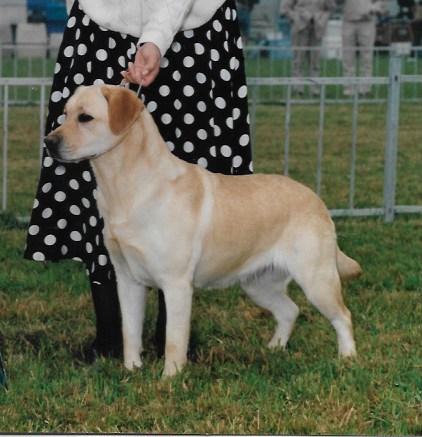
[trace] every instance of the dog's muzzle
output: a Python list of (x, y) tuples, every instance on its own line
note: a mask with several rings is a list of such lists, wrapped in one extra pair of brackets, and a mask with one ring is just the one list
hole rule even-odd
[(60, 157), (59, 148), (63, 140), (61, 136), (53, 135), (49, 135), (44, 138), (44, 143), (46, 147), (48, 154), (51, 158), (58, 159), (62, 158)]

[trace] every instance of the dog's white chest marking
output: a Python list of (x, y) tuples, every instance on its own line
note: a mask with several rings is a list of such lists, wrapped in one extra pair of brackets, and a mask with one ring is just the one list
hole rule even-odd
[(146, 252), (149, 246), (147, 241), (143, 241), (131, 231), (130, 227), (118, 225), (112, 225), (109, 230), (105, 232), (105, 242), (113, 261), (114, 266), (125, 271), (133, 280), (140, 284), (150, 287), (156, 287), (157, 285), (148, 267), (148, 259)]

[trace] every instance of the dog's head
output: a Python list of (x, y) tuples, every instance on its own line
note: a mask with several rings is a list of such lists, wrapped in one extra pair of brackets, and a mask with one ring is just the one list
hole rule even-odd
[(79, 87), (67, 103), (65, 107), (65, 120), (63, 124), (48, 135), (44, 141), (48, 152), (51, 157), (61, 161), (76, 162), (86, 159), (93, 159), (107, 152), (120, 142), (132, 124), (139, 116), (144, 106), (141, 100), (137, 97), (136, 93), (125, 88), (117, 86), (104, 85), (98, 86)]

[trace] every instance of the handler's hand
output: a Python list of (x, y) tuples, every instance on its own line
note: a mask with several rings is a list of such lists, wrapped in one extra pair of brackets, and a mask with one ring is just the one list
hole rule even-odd
[(158, 48), (154, 43), (148, 42), (139, 47), (136, 54), (134, 63), (129, 63), (128, 70), (121, 73), (122, 75), (128, 82), (138, 84), (142, 83), (142, 85), (146, 87), (151, 84), (159, 73), (161, 56)]

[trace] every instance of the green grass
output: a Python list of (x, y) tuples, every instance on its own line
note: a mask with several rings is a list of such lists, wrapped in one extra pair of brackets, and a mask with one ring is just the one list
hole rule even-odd
[(337, 220), (339, 243), (346, 251), (360, 261), (364, 269), (363, 278), (345, 286), (345, 301), (352, 312), (359, 357), (352, 361), (338, 360), (334, 330), (305, 299), (300, 291), (293, 287), (291, 294), (302, 310), (287, 351), (270, 352), (265, 346), (271, 337), (274, 323), (268, 313), (256, 307), (236, 289), (197, 294), (194, 301), (193, 328), (198, 349), (198, 360), (177, 377), (166, 381), (160, 380), (163, 362), (155, 360), (153, 340), (156, 309), (155, 294), (151, 293), (146, 324), (144, 369), (130, 373), (116, 360), (101, 361), (94, 367), (83, 364), (79, 358), (83, 347), (92, 340), (94, 333), (93, 312), (85, 274), (79, 264), (70, 262), (43, 265), (20, 260), (20, 255), (24, 240), (24, 229), (13, 228), (10, 220), (0, 232), (0, 260), (2, 264), (0, 303), (3, 336), (2, 343), (10, 384), (9, 391), (0, 393), (3, 432), (128, 432), (163, 433), (235, 433), (420, 435), (421, 367), (420, 224), (419, 217), (400, 217), (392, 225), (373, 219)]
[[(356, 183), (355, 206), (360, 208), (369, 207), (380, 208), (383, 203), (384, 152), (386, 133), (386, 104), (361, 104), (359, 108), (356, 144)], [(323, 156), (323, 167), (321, 193), (329, 208), (347, 208), (349, 199), (350, 171), (352, 155), (352, 107), (348, 105), (327, 105), (325, 109)], [(420, 126), (421, 112), (420, 104), (402, 104), (399, 123), (397, 183), (397, 205), (419, 204), (422, 196), (420, 175), (422, 156), (422, 138)], [(290, 135), (289, 175), (316, 190), (317, 148), (319, 129), (319, 113), (315, 106), (303, 105), (296, 105), (292, 107)], [(258, 121), (255, 136), (254, 154), (256, 171), (278, 173), (283, 172), (284, 156), (284, 127), (285, 107), (280, 105), (264, 105), (258, 107), (257, 116)]]
[[(222, 291), (196, 293), (193, 308), (193, 330), (199, 358), (174, 379), (160, 380), (163, 362), (156, 360), (153, 343), (156, 308), (155, 292), (151, 292), (145, 327), (144, 369), (128, 373), (119, 360), (103, 360), (93, 367), (80, 360), (83, 348), (92, 341), (95, 331), (94, 315), (86, 275), (81, 265), (75, 262), (37, 263), (21, 260), (25, 240), (25, 226), (16, 221), (15, 216), (27, 216), (30, 212), (38, 174), (38, 114), (31, 108), (12, 108), (9, 138), (10, 213), (0, 215), (0, 344), (9, 378), (9, 391), (0, 390), (0, 432), (76, 432), (267, 434), (318, 434), (421, 435), (421, 357), (422, 349), (421, 250), (421, 215), (398, 216), (394, 223), (386, 224), (380, 218), (336, 219), (339, 246), (361, 263), (364, 273), (360, 279), (344, 285), (345, 301), (353, 316), (358, 358), (349, 361), (338, 359), (335, 333), (332, 327), (306, 300), (293, 283), (290, 294), (302, 311), (286, 351), (270, 351), (265, 347), (273, 334), (274, 322), (268, 313), (252, 304), (237, 288)], [(357, 205), (381, 207), (383, 154), (385, 135), (385, 105), (362, 105), (359, 112)], [(327, 107), (324, 147), (323, 197), (330, 207), (346, 206), (351, 132), (350, 106)], [(398, 166), (398, 202), (404, 204), (420, 204), (421, 193), (420, 165), (421, 154), (420, 105), (405, 104), (401, 113)], [(315, 188), (315, 146), (318, 136), (317, 107), (300, 106), (292, 119), (291, 158), (291, 175)], [(255, 169), (262, 172), (282, 172), (283, 106), (260, 106), (258, 116)]]

